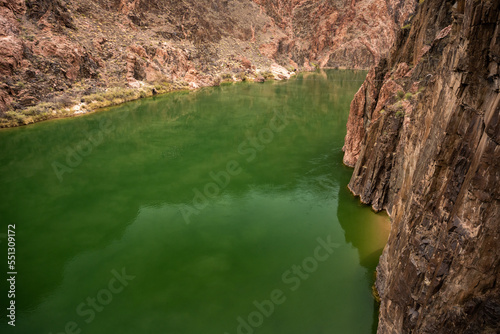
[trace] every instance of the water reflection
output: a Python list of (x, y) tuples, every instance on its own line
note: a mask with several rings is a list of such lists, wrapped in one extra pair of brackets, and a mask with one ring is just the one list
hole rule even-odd
[[(0, 214), (3, 222), (16, 221), (22, 238), (18, 251), (19, 271), (19, 332), (61, 332), (68, 321), (76, 320), (84, 332), (95, 333), (124, 332), (230, 333), (236, 330), (236, 319), (252, 311), (253, 301), (268, 298), (271, 291), (278, 288), (288, 291), (280, 276), (291, 266), (301, 264), (313, 251), (318, 237), (331, 235), (341, 246), (332, 257), (314, 272), (259, 329), (260, 333), (368, 333), (373, 312), (367, 274), (371, 254), (381, 247), (361, 229), (352, 230), (347, 221), (373, 220), (373, 214), (356, 206), (357, 200), (341, 196), (351, 172), (341, 166), (341, 151), (350, 100), (361, 84), (352, 79), (364, 77), (363, 73), (331, 71), (322, 76), (313, 74), (284, 83), (244, 84), (169, 95), (132, 103), (101, 113), (0, 132)], [(242, 169), (189, 225), (183, 219), (178, 206), (192, 204), (195, 191), (214, 181), (210, 173), (223, 171), (231, 160), (237, 161)], [(136, 279), (88, 323), (75, 311), (78, 305), (108, 286), (112, 269), (120, 270), (124, 267)], [(242, 142), (248, 141), (268, 126), (276, 111), (285, 113), (289, 119), (288, 125), (261, 149), (256, 148), (255, 158), (250, 161), (238, 149)], [(52, 162), (67, 163), (68, 150), (78, 150), (78, 145), (100, 130), (104, 121), (108, 130), (100, 142), (59, 180), (53, 169)]]
[[(337, 216), (340, 224), (345, 233), (345, 241), (353, 245), (358, 250), (359, 261), (360, 265), (366, 268), (367, 281), (371, 288), (374, 283), (375, 277), (375, 270), (389, 235), (390, 227), (389, 217), (384, 213), (374, 214), (367, 213), (364, 215), (359, 212), (370, 210), (367, 206), (365, 206), (360, 203), (353, 203), (353, 196), (345, 186), (339, 190), (339, 207), (337, 212)], [(378, 322), (377, 304), (374, 299), (374, 307), (372, 333), (376, 333)]]

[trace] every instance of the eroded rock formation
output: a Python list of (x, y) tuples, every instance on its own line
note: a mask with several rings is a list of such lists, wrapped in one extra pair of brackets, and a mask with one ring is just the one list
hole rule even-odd
[[(272, 77), (279, 79), (289, 77), (295, 69), (312, 69), (316, 66), (366, 68), (374, 64), (388, 49), (394, 39), (395, 33), (415, 7), (416, 0), (307, 1), (289, 0), (272, 1), (258, 0), (229, 1), (225, 0), (188, 0), (182, 1), (158, 0), (0, 0), (0, 127), (28, 123), (49, 117), (56, 117), (81, 101), (89, 107), (86, 96), (104, 92), (110, 88), (150, 89), (156, 85), (193, 88), (218, 84), (222, 80), (261, 80)], [(39, 108), (29, 108), (41, 102), (47, 102)]]
[(316, 62), (323, 67), (342, 67), (368, 69), (379, 61), (382, 56), (386, 56), (395, 39), (396, 33), (413, 12), (417, 1), (399, 0), (363, 0), (359, 1), (349, 0), (321, 1), (301, 0), (253, 0), (263, 7), (277, 25), (285, 32), (285, 36), (274, 41), (277, 56), (285, 59), (289, 58), (298, 64), (307, 66), (310, 61)]
[(392, 219), (391, 234), (378, 266), (376, 286), (381, 298), (379, 333), (498, 333), (500, 329), (500, 172), (500, 0), (482, 1), (477, 0), (457, 1), (425, 0), (421, 2), (411, 25), (402, 30), (390, 55), (374, 68), (352, 102), (345, 147), (345, 164), (356, 166), (349, 187), (365, 203), (377, 210), (387, 209)]

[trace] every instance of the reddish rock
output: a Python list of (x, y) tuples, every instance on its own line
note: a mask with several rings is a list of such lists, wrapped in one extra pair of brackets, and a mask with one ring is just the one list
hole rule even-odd
[(398, 84), (393, 80), (389, 79), (383, 83), (377, 98), (377, 102), (376, 106), (371, 115), (371, 121), (375, 121), (380, 115), (380, 111), (386, 106), (389, 101), (395, 102), (397, 93), (401, 91), (404, 93), (403, 87)]
[(276, 53), (281, 53), (298, 63), (304, 63), (306, 58), (316, 62), (325, 67), (369, 68), (377, 63), (381, 57), (386, 55), (396, 37), (396, 33), (414, 10), (415, 1), (405, 0), (363, 0), (359, 1), (345, 0), (330, 2), (315, 2), (299, 0), (254, 0), (272, 17), (277, 26), (284, 30), (287, 35), (287, 39), (281, 39), (278, 43), (261, 45), (262, 52), (276, 58)]
[(149, 58), (148, 55), (143, 47), (139, 45), (132, 45), (130, 46), (129, 47), (129, 51), (134, 53), (138, 55), (139, 57), (148, 58)]
[(2, 111), (6, 111), (8, 107), (12, 102), (13, 99), (11, 95), (7, 92), (9, 89), (10, 88), (6, 85), (2, 85), (2, 87), (0, 87), (0, 112)]
[(258, 72), (271, 70), (278, 79), (287, 79), (292, 74), (280, 66), (311, 70), (316, 66), (368, 67), (388, 47), (394, 32), (410, 11), (409, 0), (374, 0), (321, 2), (298, 0), (245, 0), (234, 2), (219, 0), (207, 2), (192, 0), (178, 1), (106, 0), (66, 1), (50, 0), (0, 0), (0, 76), (4, 83), (8, 75), (10, 82), (20, 83), (25, 89), (8, 90), (2, 87), (2, 102), (0, 111), (6, 110), (11, 103), (25, 107), (50, 100), (67, 93), (79, 99), (83, 95), (126, 84), (135, 88), (159, 83), (170, 82), (177, 86), (189, 83), (194, 88), (218, 83), (216, 78), (244, 70), (248, 77), (254, 77)]
[(343, 148), (344, 154), (343, 161), (345, 165), (352, 167), (354, 166), (361, 151), (361, 141), (365, 134), (365, 130), (363, 118), (365, 112), (366, 98), (366, 86), (362, 85), (351, 102), (350, 111), (347, 124), (348, 134), (345, 139)]
[(6, 7), (0, 7), (0, 36), (14, 36), (18, 34), (19, 34), (19, 24), (16, 20), (16, 17), (14, 13)]
[(0, 38), (0, 75), (8, 76), (12, 75), (13, 71), (19, 66), (22, 60), (23, 48), (21, 40), (13, 36), (5, 36)]
[(252, 64), (250, 60), (244, 57), (240, 57), (242, 58), (240, 60), (242, 64), (245, 69), (250, 69), (252, 68)]
[(14, 14), (18, 16), (23, 15), (25, 14), (26, 10), (26, 5), (24, 0), (0, 0), (0, 7), (3, 7), (8, 9)]
[(406, 62), (402, 62), (397, 65), (396, 69), (393, 74), (393, 78), (396, 80), (401, 78), (403, 77), (408, 73), (410, 69), (407, 63)]
[(365, 134), (365, 128), (370, 124), (372, 116), (377, 105), (379, 93), (384, 81), (387, 63), (381, 61), (378, 66), (370, 70), (364, 82), (356, 94), (351, 104), (347, 127), (347, 132), (343, 148), (344, 154), (343, 161), (345, 165), (352, 167), (356, 164), (359, 155), (361, 151), (361, 143)]
[[(84, 58), (89, 57), (86, 51), (79, 45), (72, 42), (63, 36), (53, 36), (50, 38), (43, 38), (38, 44), (34, 46), (32, 50), (34, 54), (48, 58), (57, 57), (60, 62), (66, 78), (72, 81), (76, 80), (80, 73), (84, 64)], [(96, 63), (91, 56), (88, 60)]]
[(260, 52), (267, 57), (271, 59), (273, 59), (275, 58), (278, 51), (278, 43), (274, 42), (270, 43), (268, 43), (260, 45), (259, 48)]

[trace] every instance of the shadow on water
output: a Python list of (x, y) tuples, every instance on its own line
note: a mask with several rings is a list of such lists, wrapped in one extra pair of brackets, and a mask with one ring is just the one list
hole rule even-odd
[[(366, 276), (370, 289), (375, 282), (375, 271), (384, 247), (388, 238), (390, 227), (389, 217), (384, 213), (379, 213), (374, 216), (369, 207), (360, 203), (353, 203), (353, 195), (345, 185), (339, 190), (339, 204), (337, 214), (340, 224), (345, 233), (345, 240), (356, 248), (358, 252), (360, 265), (367, 269)], [(372, 333), (376, 334), (378, 323), (378, 311), (379, 305), (374, 298), (374, 309), (373, 316)], [(360, 210), (366, 211), (365, 215), (358, 214)]]

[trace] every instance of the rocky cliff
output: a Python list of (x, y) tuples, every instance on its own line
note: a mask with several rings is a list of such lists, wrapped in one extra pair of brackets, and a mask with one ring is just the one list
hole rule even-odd
[(378, 267), (376, 284), (381, 300), (378, 333), (500, 333), (500, 168), (500, 0), (426, 0), (420, 2), (415, 17), (402, 30), (390, 55), (373, 68), (352, 102), (345, 145), (345, 163), (355, 167), (349, 189), (376, 210), (387, 209), (392, 219), (391, 233)]
[(352, 68), (368, 68), (386, 53), (395, 38), (396, 32), (414, 9), (416, 0), (340, 0), (332, 1), (278, 0), (242, 0), (236, 1), (214, 0), (0, 0), (0, 127), (31, 123), (43, 119), (70, 115), (173, 89), (215, 85), (222, 81), (280, 79), (289, 77), (295, 69), (312, 69), (316, 66), (340, 66)]
[(253, 0), (264, 8), (275, 24), (283, 30), (285, 34), (279, 39), (274, 41), (277, 59), (291, 59), (298, 64), (308, 66), (310, 61), (315, 61), (320, 67), (339, 67), (367, 69), (376, 64), (382, 56), (386, 56), (395, 39), (396, 33), (413, 12), (417, 1), (399, 0), (346, 0), (324, 1), (298, 0)]

